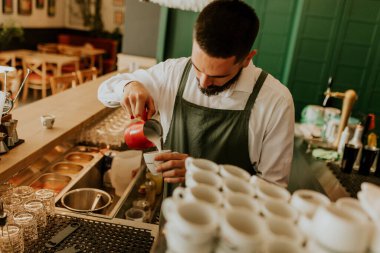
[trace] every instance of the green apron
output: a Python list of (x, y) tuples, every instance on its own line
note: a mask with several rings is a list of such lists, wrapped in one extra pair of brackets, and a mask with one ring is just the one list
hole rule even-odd
[(195, 158), (204, 158), (215, 162), (218, 164), (232, 164), (240, 167), (248, 171), (251, 175), (255, 174), (254, 167), (250, 161), (248, 139), (249, 121), (253, 106), (261, 88), (268, 74), (262, 71), (245, 106), (244, 110), (229, 110), (208, 108), (191, 103), (183, 99), (183, 94), (191, 67), (191, 61), (190, 59), (184, 70), (176, 97), (172, 119), (168, 134), (164, 145), (166, 149), (182, 153), (186, 153)]

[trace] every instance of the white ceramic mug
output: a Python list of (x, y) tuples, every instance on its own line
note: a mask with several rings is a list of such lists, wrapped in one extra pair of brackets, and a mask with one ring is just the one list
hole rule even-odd
[(255, 186), (256, 192), (255, 191), (256, 196), (260, 201), (273, 200), (287, 202), (291, 199), (291, 195), (288, 190), (280, 186), (261, 180), (256, 182)]
[(177, 225), (170, 222), (165, 224), (165, 229), (164, 227), (166, 241), (167, 245), (167, 252), (178, 253), (208, 253), (212, 252), (213, 246), (214, 246), (214, 242), (213, 238), (210, 239), (203, 242), (200, 242), (188, 240), (186, 235), (182, 235)]
[(173, 199), (177, 200), (192, 201), (200, 201), (208, 203), (218, 208), (222, 206), (223, 198), (220, 192), (214, 187), (208, 185), (202, 184), (200, 184), (190, 188), (177, 187), (174, 191), (172, 195)]
[(155, 157), (159, 154), (172, 152), (170, 151), (172, 150), (164, 150), (160, 151), (155, 151), (144, 153), (143, 155), (145, 163), (149, 170), (153, 175), (156, 175), (161, 174), (157, 172), (156, 168), (159, 164), (163, 162), (164, 161), (155, 161)]
[(216, 208), (206, 203), (199, 201), (179, 201), (172, 198), (167, 198), (163, 201), (162, 208), (163, 213), (168, 223), (175, 224), (178, 233), (183, 237), (187, 238), (188, 241), (193, 243), (200, 244), (204, 243), (215, 237), (219, 221), (219, 214)]
[(340, 209), (333, 205), (330, 205), (326, 207), (320, 207), (316, 212), (313, 219), (313, 236), (318, 243), (335, 252), (354, 253), (365, 253), (369, 244), (370, 236), (372, 232), (369, 221), (366, 216), (356, 213), (349, 212), (345, 210)]
[(40, 117), (42, 126), (48, 129), (54, 128), (53, 127), (55, 120), (55, 116), (50, 114), (45, 114)]
[(248, 182), (249, 181), (251, 176), (250, 175), (248, 172), (241, 168), (237, 166), (226, 164), (222, 164), (224, 165), (220, 165), (220, 173), (223, 178), (234, 177), (236, 177), (243, 180)]
[(206, 159), (202, 159), (198, 158), (188, 157), (185, 161), (186, 173), (192, 174), (193, 173), (197, 171), (207, 171), (215, 173), (218, 173), (219, 171), (219, 166), (215, 163), (211, 161)]
[(246, 209), (252, 212), (253, 213), (258, 214), (260, 210), (260, 206), (257, 200), (254, 199), (250, 196), (245, 194), (239, 193), (232, 193), (230, 194), (224, 198), (224, 209), (228, 210), (230, 209), (241, 208)]
[(285, 238), (294, 243), (298, 246), (302, 246), (305, 240), (305, 236), (304, 235), (298, 227), (294, 223), (290, 223), (285, 220), (273, 218), (265, 218), (265, 220), (270, 232), (276, 240), (279, 238)]
[(297, 221), (298, 217), (298, 211), (288, 203), (286, 202), (269, 199), (268, 200), (262, 201), (261, 204), (261, 212), (265, 219), (278, 219), (286, 221), (290, 223), (294, 223)]
[(217, 253), (226, 252), (231, 252), (240, 253), (251, 252), (255, 250), (260, 249), (263, 243), (265, 238), (269, 237), (269, 232), (265, 222), (259, 215), (254, 215), (251, 211), (243, 209), (232, 209), (230, 210), (226, 210), (221, 221), (220, 234), (220, 239), (217, 246), (216, 251)]
[(305, 253), (304, 249), (296, 242), (287, 238), (281, 237), (273, 237), (272, 239), (267, 242), (263, 248), (262, 252), (265, 253)]
[(187, 170), (185, 178), (186, 186), (191, 188), (197, 185), (204, 184), (211, 186), (219, 190), (223, 186), (223, 182), (221, 178), (218, 174), (208, 171), (197, 171), (193, 173), (189, 174)]
[(292, 194), (290, 202), (291, 205), (298, 210), (299, 213), (304, 214), (311, 218), (314, 214), (320, 205), (321, 206), (326, 206), (330, 204), (330, 202), (329, 198), (321, 193), (315, 191), (304, 189), (300, 189), (302, 190), (297, 190)]
[(228, 178), (224, 178), (223, 187), (223, 193), (226, 197), (227, 196), (233, 193), (240, 193), (245, 194), (249, 196), (253, 197), (255, 192), (253, 186), (251, 185), (247, 182), (242, 179), (235, 177), (226, 177)]

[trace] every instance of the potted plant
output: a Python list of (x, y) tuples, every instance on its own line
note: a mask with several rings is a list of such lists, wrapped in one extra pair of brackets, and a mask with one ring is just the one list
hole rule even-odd
[(3, 50), (8, 49), (10, 44), (16, 39), (20, 40), (21, 42), (24, 38), (24, 33), (23, 28), (18, 25), (13, 21), (11, 20), (7, 20), (7, 21), (1, 24), (0, 25), (0, 50)]

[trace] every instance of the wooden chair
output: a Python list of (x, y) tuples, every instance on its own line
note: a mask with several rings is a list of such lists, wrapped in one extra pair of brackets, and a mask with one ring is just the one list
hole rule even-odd
[(10, 66), (15, 67), (16, 65), (16, 60), (15, 56), (11, 55), (0, 55), (0, 66)]
[(66, 74), (65, 74), (61, 76), (50, 77), (50, 82), (52, 93), (52, 94), (56, 94), (63, 91), (71, 88), (76, 86), (77, 84), (77, 77), (75, 72), (72, 73)]
[(98, 71), (96, 67), (91, 67), (93, 68), (82, 70), (80, 70), (76, 72), (78, 77), (79, 83), (80, 84), (82, 84), (86, 82), (91, 81), (96, 79), (98, 74)]
[(43, 98), (47, 96), (47, 91), (50, 87), (49, 78), (54, 74), (47, 72), (47, 66), (46, 62), (38, 58), (32, 56), (28, 57), (23, 57), (23, 65), (24, 73), (28, 73), (27, 72), (28, 67), (32, 72), (29, 76), (28, 80), (25, 82), (22, 99), (24, 102), (27, 98), (29, 89), (34, 89), (34, 97), (36, 98), (37, 94), (37, 90), (41, 90)]

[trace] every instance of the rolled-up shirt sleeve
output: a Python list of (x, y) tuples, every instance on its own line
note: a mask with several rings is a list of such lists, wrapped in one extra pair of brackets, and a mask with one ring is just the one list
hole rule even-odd
[(129, 82), (137, 81), (143, 84), (149, 91), (154, 100), (157, 102), (161, 95), (160, 93), (167, 90), (167, 86), (171, 83), (168, 79), (169, 75), (167, 74), (172, 72), (176, 62), (170, 59), (160, 63), (146, 70), (141, 69), (136, 71), (132, 73), (118, 74), (103, 82), (100, 86), (98, 90), (98, 98), (105, 106), (110, 107), (116, 107), (120, 106), (120, 103), (123, 98), (123, 94), (124, 88)]
[(128, 75), (124, 74), (117, 74), (117, 75), (103, 82), (100, 86), (98, 90), (98, 98), (105, 106), (110, 107), (116, 107), (120, 106), (120, 102), (122, 98), (123, 92), (123, 90), (125, 86), (129, 82), (128, 79)]

